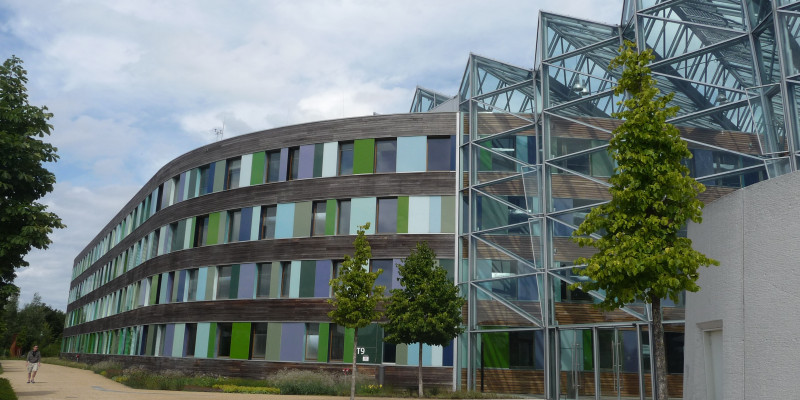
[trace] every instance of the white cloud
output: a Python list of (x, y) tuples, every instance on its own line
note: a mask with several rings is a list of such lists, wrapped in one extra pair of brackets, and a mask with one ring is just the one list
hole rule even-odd
[(533, 65), (539, 9), (613, 23), (619, 22), (623, 0), (571, 0), (558, 3), (539, 1), (416, 0), (392, 1), (342, 0), (296, 1), (136, 0), (6, 0), (0, 7), (0, 42), (26, 62), (32, 104), (47, 104), (55, 115), (53, 140), (62, 158), (53, 168), (60, 182), (48, 200), (70, 227), (53, 235), (54, 243), (50, 250), (30, 254), (31, 267), (19, 272), (24, 299), (39, 291), (48, 304), (65, 305), (72, 260), (124, 204), (163, 165), (183, 153), (214, 140), (211, 130), (225, 123), (226, 137), (283, 125), (347, 116), (407, 112), (416, 84), (455, 95), (469, 52), (528, 67)]

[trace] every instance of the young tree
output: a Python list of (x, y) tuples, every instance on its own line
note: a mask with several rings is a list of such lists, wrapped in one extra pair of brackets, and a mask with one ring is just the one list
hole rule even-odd
[(592, 257), (576, 259), (576, 264), (587, 264), (586, 268), (577, 272), (591, 280), (573, 285), (585, 291), (603, 291), (606, 297), (598, 306), (611, 310), (638, 300), (652, 305), (652, 354), (654, 358), (658, 399), (667, 399), (666, 369), (661, 300), (668, 297), (676, 301), (683, 291), (697, 291), (698, 267), (719, 264), (693, 249), (691, 240), (677, 235), (687, 221), (701, 222), (703, 203), (696, 197), (706, 188), (690, 177), (688, 168), (680, 162), (692, 156), (685, 142), (681, 140), (678, 129), (665, 121), (676, 114), (679, 107), (666, 107), (675, 94), (660, 96), (647, 65), (654, 57), (649, 49), (638, 54), (633, 43), (627, 41), (610, 65), (611, 69), (622, 67), (622, 74), (615, 91), (616, 95), (628, 95), (619, 104), (624, 108), (613, 116), (623, 121), (614, 131), (608, 150), (617, 165), (610, 181), (611, 202), (593, 208), (572, 237), (581, 246), (591, 246), (599, 250)]
[(346, 255), (337, 276), (330, 280), (333, 296), (328, 301), (334, 308), (328, 315), (335, 324), (354, 329), (354, 337), (350, 400), (354, 399), (355, 395), (356, 369), (356, 353), (358, 345), (358, 330), (377, 320), (382, 316), (382, 312), (377, 310), (378, 303), (384, 300), (384, 286), (375, 286), (376, 279), (382, 273), (380, 269), (376, 272), (369, 272), (367, 268), (371, 255), (371, 248), (365, 236), (365, 231), (371, 225), (367, 223), (358, 227), (357, 236), (354, 242), (354, 257)]
[(22, 68), (22, 61), (13, 55), (0, 66), (0, 288), (14, 281), (16, 268), (28, 266), (23, 257), (33, 248), (46, 249), (51, 242), (48, 236), (56, 228), (63, 228), (60, 218), (54, 214), (46, 211), (47, 207), (37, 202), (42, 197), (53, 190), (56, 177), (41, 164), (57, 160), (56, 148), (40, 139), (49, 134), (52, 128), (48, 121), (52, 116), (45, 107), (32, 106), (28, 103), (26, 70)]
[(435, 262), (436, 255), (426, 242), (420, 242), (399, 267), (401, 289), (393, 289), (386, 308), (386, 314), (388, 321), (384, 326), (386, 334), (384, 340), (391, 343), (419, 343), (418, 378), (418, 397), (423, 397), (422, 364), (422, 344), (445, 346), (449, 344), (453, 338), (464, 331), (462, 325), (462, 310), (465, 300), (459, 296), (459, 291), (452, 281), (447, 279), (447, 272)]

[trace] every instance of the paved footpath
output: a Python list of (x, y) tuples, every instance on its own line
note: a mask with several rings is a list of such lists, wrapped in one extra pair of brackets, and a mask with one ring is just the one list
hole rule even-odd
[[(271, 395), (257, 394), (227, 394), (216, 392), (195, 392), (143, 390), (133, 389), (87, 370), (65, 367), (42, 363), (36, 378), (36, 384), (27, 384), (26, 361), (4, 360), (1, 363), (4, 371), (2, 377), (9, 380), (19, 400), (61, 400), (66, 399), (89, 400), (156, 400), (160, 399), (173, 400), (211, 399), (230, 400), (293, 400), (302, 399), (325, 400), (342, 400), (348, 397)], [(388, 398), (373, 398), (357, 397), (366, 400), (392, 400)]]

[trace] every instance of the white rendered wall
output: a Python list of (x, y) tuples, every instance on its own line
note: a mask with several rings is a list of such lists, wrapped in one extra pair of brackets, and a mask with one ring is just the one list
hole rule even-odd
[(719, 261), (722, 265), (701, 270), (698, 282), (702, 291), (687, 294), (686, 316), (684, 399), (707, 399), (703, 330), (721, 326), (723, 335), (723, 399), (800, 398), (800, 270), (800, 173), (793, 173), (754, 185), (728, 195), (706, 206), (703, 224), (689, 224), (689, 235), (696, 249)]

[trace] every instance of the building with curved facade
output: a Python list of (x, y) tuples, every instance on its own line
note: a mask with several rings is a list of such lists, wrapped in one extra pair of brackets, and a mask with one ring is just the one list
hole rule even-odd
[[(397, 287), (397, 264), (420, 241), (427, 241), (438, 254), (440, 264), (452, 272), (455, 222), (455, 113), (375, 116), (297, 125), (227, 139), (193, 150), (162, 167), (76, 259), (71, 286), (63, 352), (90, 360), (112, 357), (121, 361), (160, 368), (184, 368), (232, 375), (261, 376), (273, 369), (290, 366), (340, 369), (352, 359), (353, 331), (331, 323), (328, 317), (329, 282), (345, 254), (351, 254), (357, 226), (370, 222), (368, 233), (373, 255), (369, 268), (385, 270), (377, 282), (389, 288)], [(359, 331), (359, 361), (369, 365), (388, 365), (382, 372), (388, 382), (397, 382), (404, 365), (417, 364), (417, 346), (383, 345), (381, 328), (374, 324)], [(423, 347), (423, 365), (434, 367), (431, 380), (452, 382), (453, 347)]]
[[(375, 264), (393, 272), (381, 282), (396, 285), (394, 264), (418, 239), (430, 242), (467, 299), (466, 330), (451, 347), (424, 349), (432, 380), (484, 391), (527, 394), (551, 399), (652, 398), (654, 383), (650, 353), (652, 313), (648, 304), (632, 304), (608, 313), (593, 307), (605, 294), (569, 289), (582, 279), (573, 260), (592, 253), (569, 239), (591, 208), (610, 199), (608, 180), (615, 166), (606, 149), (618, 121), (612, 117), (620, 98), (612, 92), (620, 73), (607, 67), (624, 39), (653, 50), (652, 74), (663, 93), (676, 93), (671, 104), (681, 109), (669, 122), (678, 127), (692, 154), (686, 162), (692, 176), (708, 187), (701, 197), (706, 203), (756, 183), (797, 171), (800, 154), (800, 2), (787, 0), (625, 0), (618, 26), (541, 12), (533, 69), (470, 54), (457, 95), (450, 96), (418, 87), (409, 114), (358, 118), (300, 125), (230, 139), (195, 150), (165, 166), (77, 258), (70, 296), (64, 352), (121, 354), (154, 364), (204, 368), (220, 366), (244, 374), (262, 363), (301, 366), (340, 363), (339, 351), (353, 344), (347, 332), (330, 324), (325, 315), (328, 280), (340, 255), (348, 253), (356, 223), (376, 222), (370, 236)], [(684, 363), (685, 301), (663, 301), (669, 397), (681, 398), (685, 380), (695, 393), (707, 382), (684, 377), (684, 369), (703, 364), (697, 356)], [(401, 377), (404, 364), (414, 364), (413, 346), (383, 346), (377, 326), (357, 342), (367, 344), (365, 366)], [(723, 332), (709, 335), (723, 344)], [(718, 324), (698, 321), (710, 331)]]

